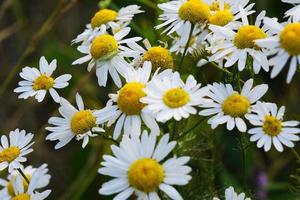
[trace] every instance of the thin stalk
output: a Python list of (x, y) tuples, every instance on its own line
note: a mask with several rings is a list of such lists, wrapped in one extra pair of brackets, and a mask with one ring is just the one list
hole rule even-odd
[(204, 117), (199, 120), (198, 121), (198, 122), (193, 125), (195, 126), (193, 126), (189, 129), (176, 138), (176, 140), (177, 140), (183, 137), (192, 131), (200, 125), (206, 118), (207, 117)]
[(29, 185), (29, 180), (28, 179), (24, 173), (20, 168), (17, 169), (18, 171), (22, 176)]
[(245, 186), (247, 185), (246, 180), (246, 153), (244, 143), (244, 135), (245, 137), (244, 133), (240, 133), (239, 141), (240, 147), (241, 156), (242, 162), (242, 172), (243, 176), (242, 174), (243, 182), (243, 188), (245, 191), (247, 187)]
[(190, 42), (192, 37), (192, 34), (194, 29), (194, 25), (192, 25), (190, 31), (188, 40), (183, 53), (182, 55), (178, 69), (179, 73), (180, 72), (185, 58), (187, 51), (189, 47)]
[(294, 154), (298, 161), (300, 161), (300, 156), (297, 151), (293, 148), (291, 148), (291, 152)]

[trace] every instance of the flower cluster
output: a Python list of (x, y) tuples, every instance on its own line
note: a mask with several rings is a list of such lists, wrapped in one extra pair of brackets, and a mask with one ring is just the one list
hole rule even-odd
[[(124, 200), (134, 196), (140, 199), (160, 200), (161, 191), (174, 200), (184, 199), (175, 186), (187, 185), (192, 178), (191, 174), (192, 168), (188, 166), (189, 156), (180, 156), (175, 153), (180, 131), (175, 129), (178, 123), (185, 123), (192, 116), (207, 120), (212, 129), (224, 125), (229, 132), (236, 127), (238, 132), (248, 137), (251, 142), (256, 142), (258, 148), (263, 147), (264, 151), (269, 151), (273, 145), (278, 152), (283, 152), (284, 146), (293, 148), (300, 132), (298, 121), (284, 121), (285, 107), (262, 100), (269, 88), (267, 84), (258, 84), (254, 77), (244, 80), (239, 77), (242, 72), (254, 74), (271, 71), (271, 78), (276, 77), (285, 66), (289, 66), (287, 83), (291, 82), (300, 62), (300, 9), (299, 5), (286, 12), (287, 21), (282, 23), (275, 18), (266, 17), (266, 11), (259, 12), (254, 21), (249, 19), (254, 16), (254, 4), (247, 0), (174, 0), (157, 5), (163, 11), (159, 18), (162, 23), (154, 27), (169, 37), (171, 45), (151, 45), (146, 38), (129, 36), (131, 30), (128, 26), (135, 15), (143, 12), (137, 4), (122, 8), (118, 11), (109, 9), (100, 9), (86, 26), (85, 30), (71, 42), (78, 45), (77, 50), (85, 56), (74, 61), (72, 65), (86, 65), (88, 72), (96, 72), (99, 87), (108, 87), (108, 81), (112, 80), (117, 89), (108, 95), (109, 99), (102, 109), (85, 108), (83, 98), (77, 93), (75, 97), (76, 107), (68, 100), (60, 96), (55, 89), (62, 89), (68, 86), (71, 75), (65, 74), (55, 78), (52, 75), (57, 66), (56, 59), (49, 64), (44, 57), (40, 57), (39, 68), (24, 67), (19, 75), (24, 79), (14, 91), (20, 94), (19, 98), (26, 99), (33, 96), (40, 102), (44, 100), (47, 90), (58, 105), (59, 116), (49, 117), (46, 140), (57, 141), (55, 149), (62, 148), (73, 139), (82, 140), (82, 149), (87, 146), (91, 137), (102, 136), (107, 139), (106, 129), (112, 127), (112, 134), (107, 137), (117, 143), (111, 146), (112, 155), (104, 155), (98, 172), (113, 179), (102, 185), (99, 191), (101, 195), (116, 195), (113, 199)], [(9, 139), (5, 136), (1, 136), (0, 157), (0, 170), (8, 168), (9, 176), (0, 182), (3, 187), (0, 193), (1, 199), (24, 200), (43, 200), (50, 194), (49, 190), (40, 192), (49, 182), (50, 177), (46, 164), (36, 169), (30, 166), (25, 168), (20, 164), (26, 161), (26, 155), (31, 152), (33, 135), (17, 129), (9, 134)], [(202, 66), (208, 63), (215, 66), (231, 77), (230, 81), (207, 83), (200, 83), (197, 74), (188, 74), (182, 70), (184, 59), (190, 55), (196, 56), (205, 52), (199, 59), (198, 65)], [(247, 199), (244, 193), (238, 195), (231, 186), (225, 193), (225, 200)], [(283, 0), (288, 3), (300, 3), (294, 0)], [(179, 64), (174, 56), (181, 57)]]

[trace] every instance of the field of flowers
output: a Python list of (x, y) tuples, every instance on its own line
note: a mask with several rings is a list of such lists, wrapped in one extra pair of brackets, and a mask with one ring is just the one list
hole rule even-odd
[(300, 200), (300, 106), (300, 0), (94, 0), (40, 0), (1, 0), (0, 5), (0, 200), (127, 200), (276, 200)]

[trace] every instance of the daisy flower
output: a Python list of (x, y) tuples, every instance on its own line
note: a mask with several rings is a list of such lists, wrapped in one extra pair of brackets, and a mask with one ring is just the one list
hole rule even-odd
[(121, 87), (121, 80), (118, 74), (124, 76), (126, 72), (126, 69), (131, 67), (124, 59), (123, 55), (127, 53), (122, 50), (122, 45), (126, 43), (135, 42), (141, 40), (141, 38), (137, 37), (132, 38), (128, 39), (122, 39), (129, 34), (130, 28), (127, 27), (112, 35), (107, 34), (104, 30), (95, 38), (89, 46), (83, 45), (79, 46), (78, 49), (81, 53), (88, 54), (83, 57), (76, 60), (72, 63), (73, 65), (77, 64), (81, 64), (90, 61), (88, 65), (88, 72), (96, 65), (96, 74), (98, 78), (98, 82), (100, 86), (106, 86), (108, 73), (109, 73), (113, 80), (115, 84), (119, 87)]
[(144, 62), (149, 61), (151, 62), (152, 66), (152, 71), (154, 72), (158, 69), (173, 69), (174, 67), (174, 63), (172, 55), (169, 49), (165, 47), (159, 46), (151, 46), (150, 42), (146, 39), (143, 41), (145, 48), (139, 45), (135, 42), (128, 43), (129, 48), (124, 47), (126, 48), (122, 49), (128, 53), (126, 54), (132, 55), (134, 58), (133, 62), (135, 66), (142, 66)]
[(180, 29), (186, 30), (186, 32), (190, 33), (192, 25), (196, 26), (204, 24), (208, 19), (210, 15), (210, 10), (209, 5), (201, 0), (174, 0), (166, 3), (158, 4), (158, 6), (164, 13), (160, 15), (159, 20), (164, 21), (163, 23), (155, 27), (157, 29), (165, 28), (162, 33), (167, 33), (169, 35), (176, 31)]
[[(34, 168), (31, 166), (27, 166), (25, 169), (22, 165), (21, 169), (24, 173), (28, 180), (30, 181), (32, 176), (33, 176), (34, 172), (39, 171), (40, 175), (37, 183), (36, 184), (36, 189), (40, 189), (45, 187), (49, 184), (51, 176), (48, 173), (48, 169), (47, 164), (43, 164), (38, 168)], [(0, 192), (0, 199), (8, 199), (12, 198), (16, 195), (13, 186), (12, 182), (16, 180), (16, 179), (20, 174), (17, 170), (13, 170), (11, 174), (7, 176), (7, 180), (3, 179), (0, 179), (0, 185), (5, 188), (3, 188)], [(28, 183), (24, 179), (23, 177), (23, 182), (25, 193), (28, 188)]]
[(275, 78), (282, 70), (287, 63), (289, 65), (289, 69), (286, 82), (290, 83), (295, 73), (296, 73), (297, 67), (300, 63), (300, 22), (286, 23), (279, 23), (276, 19), (272, 18), (266, 18), (264, 21), (265, 26), (267, 26), (274, 35), (270, 37), (264, 39), (256, 40), (256, 44), (261, 47), (270, 49), (270, 53), (272, 57), (269, 61), (270, 65), (273, 66), (271, 73), (271, 78)]
[(100, 194), (105, 195), (117, 194), (114, 199), (120, 199), (124, 200), (128, 199), (133, 195), (137, 196), (137, 199), (150, 200), (155, 200), (160, 199), (158, 195), (158, 191), (161, 190), (173, 200), (181, 200), (183, 199), (176, 189), (171, 185), (187, 185), (191, 178), (188, 174), (191, 172), (191, 168), (185, 165), (191, 159), (188, 157), (172, 157), (166, 160), (166, 158), (176, 145), (176, 141), (169, 142), (169, 134), (165, 134), (158, 142), (155, 133), (148, 134), (145, 130), (139, 139), (139, 137), (129, 137), (128, 135), (124, 135), (119, 147), (114, 145), (110, 146), (114, 155), (115, 156), (103, 155), (104, 162), (101, 163), (102, 167), (97, 171), (101, 174), (113, 177), (115, 179), (103, 184), (99, 191)]
[[(250, 198), (246, 198), (245, 195), (245, 193), (242, 193), (238, 194), (235, 192), (233, 187), (232, 186), (228, 188), (225, 191), (225, 200), (251, 200)], [(214, 196), (213, 200), (220, 200), (219, 198), (215, 197)]]
[(204, 97), (208, 91), (206, 87), (200, 88), (201, 84), (198, 84), (194, 77), (191, 75), (189, 75), (185, 83), (182, 81), (178, 72), (174, 72), (168, 76), (161, 77), (154, 77), (144, 90), (146, 94), (146, 97), (141, 98), (141, 102), (145, 103), (147, 108), (153, 112), (155, 116), (157, 121), (165, 122), (173, 118), (179, 122), (182, 118), (188, 118), (190, 114), (196, 114), (197, 112), (195, 107), (207, 101)]
[(237, 23), (235, 22), (241, 18), (240, 8), (244, 9), (246, 15), (250, 15), (256, 11), (251, 10), (255, 4), (253, 3), (249, 4), (249, 0), (234, 0), (236, 1), (228, 0), (204, 0), (204, 2), (208, 4), (210, 9), (210, 15), (208, 19), (208, 23), (214, 25), (223, 26), (227, 25), (231, 23), (232, 25)]
[(148, 82), (151, 74), (151, 63), (147, 61), (148, 62), (144, 62), (143, 67), (135, 70), (133, 69), (129, 69), (125, 76), (126, 84), (115, 94), (111, 94), (108, 96), (112, 99), (108, 103), (106, 107), (94, 113), (97, 118), (97, 122), (101, 122), (105, 121), (110, 115), (108, 122), (109, 126), (117, 120), (114, 131), (113, 136), (114, 140), (118, 138), (124, 129), (124, 134), (136, 133), (141, 134), (141, 130), (142, 122), (153, 132), (158, 135), (160, 131), (158, 124), (157, 124), (153, 115), (146, 107), (145, 109), (145, 104), (141, 103), (140, 99), (146, 95), (143, 90)]
[(28, 133), (26, 134), (25, 130), (21, 130), (17, 129), (15, 130), (10, 132), (9, 134), (9, 138), (5, 135), (1, 135), (0, 156), (0, 169), (1, 171), (7, 168), (8, 166), (8, 170), (10, 174), (13, 170), (13, 169), (17, 169), (21, 167), (20, 163), (25, 162), (27, 161), (26, 157), (24, 156), (32, 152), (33, 150), (34, 149), (30, 148), (34, 143), (35, 142), (31, 142), (33, 138), (33, 134), (32, 133)]
[(69, 85), (68, 81), (73, 77), (69, 74), (65, 74), (58, 77), (54, 79), (52, 75), (55, 70), (57, 66), (57, 62), (58, 61), (54, 60), (49, 64), (47, 61), (44, 56), (40, 58), (39, 65), (39, 70), (35, 68), (26, 67), (22, 69), (20, 76), (25, 80), (18, 83), (19, 87), (13, 91), (17, 93), (23, 93), (19, 95), (19, 99), (26, 99), (33, 96), (39, 101), (37, 102), (42, 102), (48, 90), (52, 97), (55, 102), (59, 102), (60, 97), (55, 89), (61, 89), (66, 87)]
[(292, 4), (294, 5), (294, 7), (290, 9), (288, 11), (287, 10), (285, 14), (288, 18), (289, 17), (293, 18), (291, 19), (295, 21), (300, 21), (300, 0), (281, 0), (282, 2)]
[(130, 5), (122, 8), (118, 11), (117, 11), (110, 9), (101, 9), (97, 12), (95, 14), (92, 18), (90, 23), (86, 25), (86, 28), (83, 33), (79, 34), (72, 42), (73, 44), (82, 42), (82, 45), (87, 44), (99, 33), (100, 27), (104, 27), (106, 31), (110, 27), (114, 32), (126, 27), (131, 21), (134, 16), (135, 15), (144, 11), (140, 10), (140, 6), (134, 5)]
[(96, 121), (96, 117), (93, 110), (87, 109), (84, 108), (84, 104), (81, 96), (77, 92), (76, 97), (76, 102), (78, 109), (77, 109), (72, 105), (65, 99), (61, 97), (59, 112), (63, 117), (51, 117), (48, 122), (50, 124), (54, 127), (46, 127), (46, 131), (47, 130), (51, 132), (45, 139), (51, 141), (58, 140), (59, 142), (55, 145), (55, 149), (58, 149), (64, 146), (68, 143), (76, 136), (76, 140), (83, 140), (82, 147), (83, 149), (87, 145), (89, 141), (89, 137), (94, 137), (98, 135), (92, 132), (104, 132), (104, 129), (100, 128), (98, 123)]
[(249, 130), (248, 133), (251, 134), (250, 140), (253, 142), (257, 142), (257, 147), (259, 148), (264, 147), (264, 151), (270, 151), (272, 144), (273, 144), (277, 151), (282, 152), (283, 150), (283, 145), (292, 148), (295, 146), (293, 142), (295, 141), (299, 141), (299, 136), (295, 134), (300, 133), (300, 129), (296, 127), (300, 123), (297, 121), (283, 121), (283, 118), (285, 110), (284, 106), (278, 108), (276, 104), (272, 103), (267, 103), (257, 102), (252, 114), (248, 114), (247, 118), (252, 125), (257, 126)]
[(51, 192), (51, 190), (46, 190), (40, 193), (34, 190), (39, 189), (39, 187), (43, 181), (43, 180), (39, 179), (43, 176), (44, 172), (44, 169), (37, 168), (30, 179), (29, 184), (24, 185), (24, 181), (22, 176), (20, 175), (16, 176), (15, 178), (11, 180), (11, 186), (13, 190), (14, 195), (15, 196), (6, 198), (5, 200), (42, 200), (47, 198)]
[(258, 15), (254, 25), (250, 25), (246, 15), (245, 10), (241, 9), (240, 12), (242, 19), (242, 23), (238, 24), (234, 27), (228, 26), (224, 26), (224, 27), (212, 25), (208, 28), (216, 35), (223, 38), (224, 43), (212, 45), (207, 49), (214, 54), (208, 59), (211, 61), (217, 61), (221, 59), (226, 59), (224, 67), (231, 67), (237, 64), (239, 71), (244, 70), (247, 62), (247, 57), (250, 56), (253, 58), (253, 63), (252, 68), (257, 75), (262, 67), (265, 71), (269, 71), (269, 63), (267, 58), (267, 54), (265, 49), (260, 48), (255, 44), (255, 40), (259, 39), (263, 39), (268, 37), (267, 33), (267, 29), (262, 25), (262, 21), (265, 16), (265, 11), (263, 11)]
[(227, 130), (232, 130), (236, 126), (240, 132), (246, 132), (247, 128), (246, 124), (243, 118), (248, 113), (252, 112), (252, 105), (257, 101), (267, 92), (268, 88), (268, 84), (263, 84), (253, 87), (253, 79), (248, 79), (250, 80), (246, 81), (242, 89), (241, 94), (233, 89), (232, 85), (228, 84), (224, 85), (223, 83), (216, 83), (208, 86), (210, 91), (208, 92), (207, 96), (211, 98), (213, 102), (200, 105), (205, 109), (199, 112), (199, 115), (208, 116), (215, 115), (209, 119), (208, 122), (211, 126), (213, 130), (214, 129), (221, 124), (227, 123)]

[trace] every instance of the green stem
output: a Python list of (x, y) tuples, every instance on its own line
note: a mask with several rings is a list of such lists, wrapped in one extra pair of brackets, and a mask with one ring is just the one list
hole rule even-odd
[(195, 126), (193, 126), (189, 129), (176, 138), (176, 140), (177, 140), (183, 137), (192, 131), (200, 125), (206, 118), (207, 117), (204, 117), (199, 120), (198, 121), (198, 122), (193, 125)]
[(24, 173), (21, 169), (21, 168), (16, 169), (18, 170), (18, 171), (22, 176), (29, 185), (29, 180), (28, 179)]
[(243, 182), (243, 189), (246, 190), (246, 184), (247, 186), (246, 181), (246, 153), (244, 143), (244, 138), (245, 140), (244, 135), (245, 137), (244, 133), (240, 133), (239, 141), (241, 154), (242, 162), (242, 172), (243, 176), (242, 174)]
[(297, 151), (293, 148), (291, 148), (292, 153), (293, 153), (299, 162), (300, 162), (300, 156)]
[(188, 40), (183, 53), (182, 55), (178, 69), (178, 72), (180, 72), (185, 58), (187, 51), (189, 47), (190, 42), (192, 37), (192, 34), (194, 29), (194, 25), (191, 25), (191, 27)]

